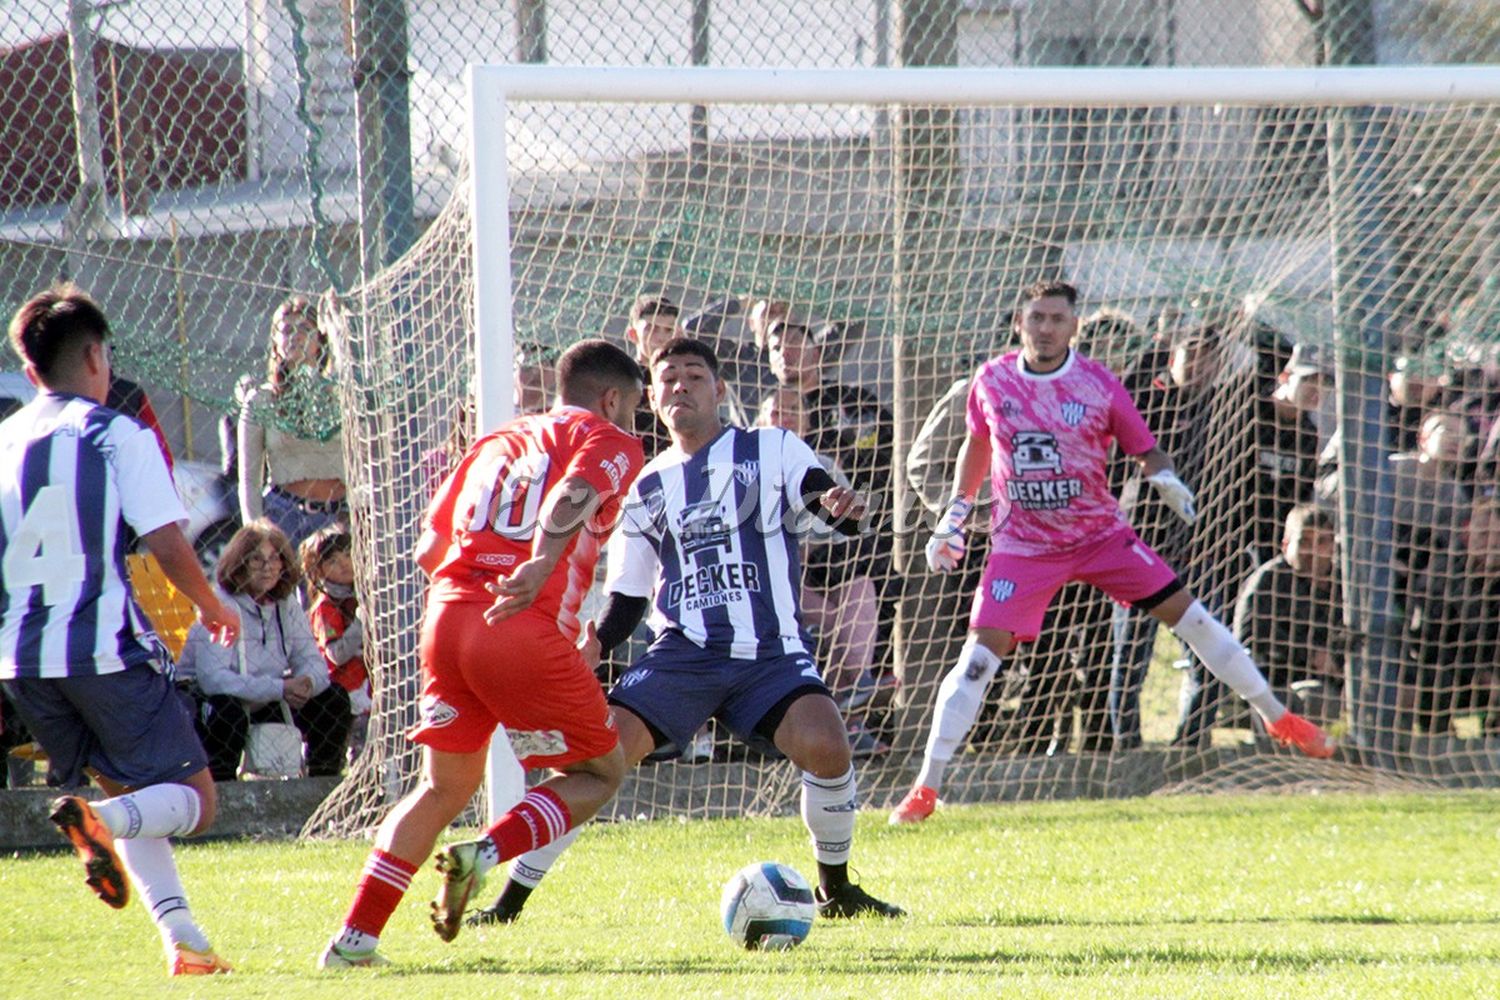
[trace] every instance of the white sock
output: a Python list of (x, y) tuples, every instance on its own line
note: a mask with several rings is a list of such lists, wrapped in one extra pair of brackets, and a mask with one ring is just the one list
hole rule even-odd
[(574, 827), (562, 836), (537, 849), (525, 853), (514, 859), (509, 870), (509, 878), (522, 885), (533, 888), (537, 886), (560, 856), (576, 839), (581, 827)]
[(939, 687), (934, 713), (934, 718), (917, 784), (939, 790), (949, 761), (965, 742), (976, 721), (989, 686), (1001, 666), (1001, 659), (971, 636), (965, 643), (956, 664), (944, 677)]
[(333, 944), (343, 952), (357, 954), (374, 951), (378, 945), (379, 938), (345, 925), (333, 940)]
[(169, 841), (163, 837), (137, 837), (116, 842), (116, 850), (131, 879), (157, 927), (169, 952), (175, 944), (181, 944), (195, 951), (204, 952), (212, 950), (207, 937), (194, 920), (188, 905)]
[(1258, 710), (1268, 723), (1275, 723), (1286, 714), (1286, 708), (1271, 691), (1266, 679), (1243, 646), (1223, 624), (1206, 610), (1200, 602), (1194, 601), (1171, 630), (1193, 651), (1208, 670)]
[(197, 825), (201, 815), (201, 803), (196, 790), (184, 784), (166, 783), (150, 786), (112, 798), (91, 803), (93, 811), (117, 839), (156, 838), (188, 835)]
[(852, 764), (842, 777), (824, 779), (804, 771), (802, 775), (801, 812), (804, 823), (812, 836), (815, 858), (821, 864), (844, 864), (850, 856), (857, 807), (855, 800), (856, 784)]

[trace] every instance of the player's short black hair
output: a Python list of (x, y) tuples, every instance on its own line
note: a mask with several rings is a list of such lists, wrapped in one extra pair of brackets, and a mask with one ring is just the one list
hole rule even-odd
[(651, 360), (651, 366), (653, 370), (658, 362), (666, 357), (677, 356), (693, 356), (702, 360), (717, 379), (719, 372), (719, 361), (713, 348), (704, 341), (688, 337), (676, 337), (669, 341), (656, 351)]
[(103, 342), (111, 336), (111, 330), (102, 310), (90, 296), (71, 283), (60, 283), (31, 297), (13, 315), (9, 328), (9, 336), (14, 349), (44, 380), (55, 373), (64, 354), (78, 349), (88, 342)]
[(1079, 297), (1077, 289), (1069, 283), (1056, 279), (1043, 279), (1034, 282), (1024, 288), (1021, 293), (1020, 302), (1021, 306), (1042, 298), (1053, 297), (1062, 297), (1068, 302), (1070, 307), (1076, 308)]
[(676, 320), (680, 314), (680, 307), (665, 295), (658, 293), (650, 293), (637, 296), (629, 312), (629, 325), (636, 328), (646, 316), (662, 316)]
[(564, 351), (557, 361), (558, 392), (563, 401), (577, 405), (590, 405), (600, 392), (608, 388), (626, 389), (641, 386), (641, 373), (639, 365), (620, 348), (603, 339), (593, 338), (577, 342)]

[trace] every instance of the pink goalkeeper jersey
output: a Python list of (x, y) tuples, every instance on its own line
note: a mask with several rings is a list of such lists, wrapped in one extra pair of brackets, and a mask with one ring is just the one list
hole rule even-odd
[(990, 360), (980, 367), (970, 387), (966, 421), (970, 433), (987, 435), (991, 443), (991, 476), (995, 506), (992, 522), (991, 551), (1031, 556), (1072, 549), (1118, 529), (1127, 523), (1108, 482), (1109, 447), (1114, 439), (1126, 454), (1138, 455), (1155, 447), (1155, 439), (1123, 386), (1105, 366), (1073, 351), (1057, 371), (1039, 375), (1024, 371), (1017, 351)]

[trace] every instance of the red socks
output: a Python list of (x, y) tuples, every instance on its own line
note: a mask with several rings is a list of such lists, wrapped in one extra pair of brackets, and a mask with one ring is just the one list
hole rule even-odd
[(571, 816), (567, 806), (559, 796), (546, 787), (538, 787), (529, 792), (523, 799), (485, 832), (496, 847), (502, 862), (547, 844), (566, 833), (571, 826)]
[(408, 888), (417, 867), (376, 847), (369, 855), (344, 922), (344, 926), (378, 938)]

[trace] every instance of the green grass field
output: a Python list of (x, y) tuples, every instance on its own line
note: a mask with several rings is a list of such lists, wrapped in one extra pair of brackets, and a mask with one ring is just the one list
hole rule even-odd
[(854, 864), (871, 890), (910, 909), (905, 920), (819, 923), (804, 946), (790, 953), (746, 953), (733, 946), (717, 923), (719, 886), (735, 869), (755, 859), (782, 860), (811, 876), (815, 870), (797, 819), (619, 824), (590, 830), (539, 890), (520, 923), (464, 933), (451, 945), (437, 940), (424, 916), (438, 877), (428, 866), (381, 941), (391, 968), (321, 975), (313, 961), (343, 912), (366, 850), (364, 843), (219, 842), (181, 848), (179, 856), (195, 911), (237, 972), (214, 981), (165, 979), (156, 934), (138, 902), (118, 914), (93, 899), (71, 854), (27, 854), (0, 861), (0, 892), (8, 917), (0, 926), (0, 995), (7, 998), (167, 996), (416, 998), (474, 996), (811, 997), (1496, 997), (1500, 992), (1500, 804), (1492, 793), (1439, 796), (1220, 797), (948, 808), (920, 828), (889, 828), (882, 813), (861, 814)]

